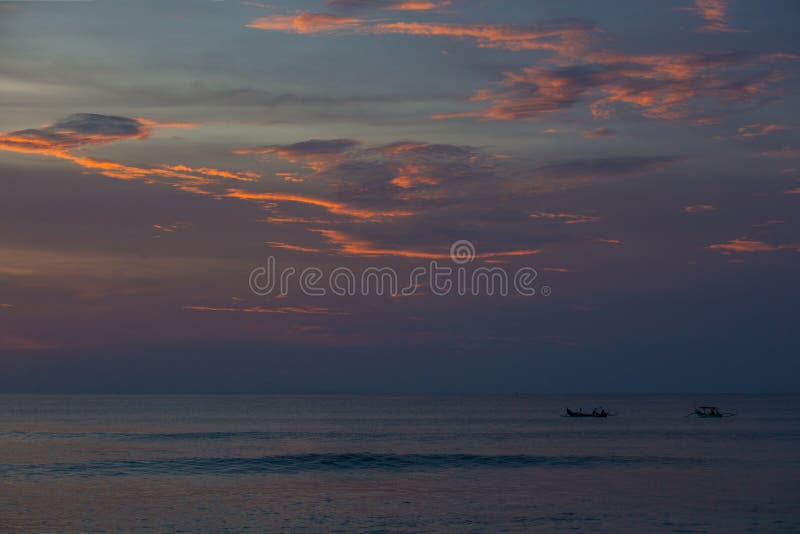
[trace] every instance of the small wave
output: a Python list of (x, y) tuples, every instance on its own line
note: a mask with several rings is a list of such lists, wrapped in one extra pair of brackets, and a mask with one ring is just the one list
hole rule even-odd
[(543, 468), (587, 468), (607, 466), (678, 465), (695, 465), (702, 461), (685, 458), (642, 456), (547, 456), (513, 455), (427, 454), (392, 454), (350, 453), (346, 454), (312, 454), (271, 456), (247, 458), (235, 457), (203, 458), (175, 458), (128, 460), (103, 460), (75, 463), (30, 464), (26, 465), (5, 464), (0, 466), (0, 475), (7, 477), (46, 476), (118, 476), (141, 475), (244, 475), (248, 474), (347, 471), (391, 471), (396, 472), (451, 469), (476, 469), (480, 468), (501, 469), (534, 467)]

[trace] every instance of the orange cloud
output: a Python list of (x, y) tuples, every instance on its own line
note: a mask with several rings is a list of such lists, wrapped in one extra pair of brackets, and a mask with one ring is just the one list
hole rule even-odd
[[(498, 154), (484, 156), (475, 147), (446, 144), (435, 144), (405, 140), (383, 145), (365, 145), (353, 139), (313, 139), (285, 145), (273, 145), (235, 150), (239, 154), (263, 154), (312, 168), (303, 181), (322, 180), (341, 197), (356, 198), (372, 203), (376, 201), (388, 201), (398, 205), (416, 201), (425, 202), (452, 197), (453, 187), (456, 183), (461, 191), (479, 178), (488, 178), (492, 173), (492, 168), (505, 156)], [(341, 211), (343, 202), (326, 202), (325, 207)], [(385, 210), (387, 214), (404, 215), (410, 212), (403, 210)], [(354, 215), (363, 219), (371, 218), (373, 214)]]
[(271, 241), (266, 243), (268, 245), (272, 247), (277, 248), (295, 251), (302, 252), (318, 253), (323, 252), (319, 249), (306, 247), (280, 242)]
[(612, 245), (613, 246), (622, 246), (623, 242), (619, 240), (615, 239), (597, 238), (593, 240), (595, 241), (594, 242)]
[(451, 2), (446, 0), (437, 2), (429, 1), (416, 1), (411, 0), (407, 1), (399, 1), (391, 4), (385, 9), (401, 11), (421, 11), (438, 9), (442, 7), (451, 5)]
[(315, 218), (296, 217), (288, 216), (271, 216), (259, 220), (259, 222), (263, 222), (277, 224), (329, 224), (331, 221)]
[(565, 213), (539, 212), (533, 212), (528, 215), (534, 219), (552, 220), (568, 224), (581, 224), (598, 222), (602, 220), (603, 217), (588, 215)]
[(738, 252), (745, 253), (770, 252), (782, 250), (789, 250), (793, 249), (800, 252), (800, 244), (791, 244), (773, 245), (760, 241), (744, 239), (735, 239), (727, 242), (709, 245), (707, 248), (714, 250), (719, 250), (725, 252)]
[(713, 211), (715, 210), (715, 206), (708, 204), (699, 204), (687, 206), (683, 208), (683, 212), (689, 214)]
[(431, 185), (437, 185), (439, 180), (426, 174), (425, 169), (416, 164), (408, 164), (399, 168), (399, 175), (392, 179), (390, 183), (395, 186), (404, 189), (409, 189), (420, 186)]
[(729, 27), (728, 23), (727, 4), (727, 0), (695, 0), (695, 7), (690, 9), (699, 15), (705, 21), (704, 25), (698, 28), (699, 31), (714, 32), (739, 32), (748, 30), (736, 30)]
[(776, 132), (788, 129), (785, 126), (777, 124), (751, 124), (738, 128), (738, 137), (742, 139), (746, 139), (764, 136)]
[(245, 26), (263, 30), (280, 31), (302, 34), (321, 33), (329, 33), (339, 30), (357, 28), (365, 21), (356, 18), (344, 17), (320, 13), (311, 13), (306, 12), (296, 15), (274, 15), (257, 18)]
[(404, 217), (413, 215), (413, 213), (408, 211), (393, 210), (383, 211), (353, 208), (343, 203), (326, 200), (318, 198), (289, 193), (269, 192), (249, 192), (241, 190), (229, 189), (225, 196), (239, 199), (259, 201), (282, 201), (298, 203), (321, 207), (332, 213), (361, 219), (376, 220), (393, 217)]
[(597, 139), (602, 138), (613, 137), (617, 135), (617, 131), (606, 127), (599, 127), (594, 130), (588, 131), (583, 132), (582, 136), (589, 138)]
[(206, 167), (192, 168), (185, 165), (164, 165), (161, 167), (169, 171), (196, 173), (199, 174), (214, 177), (218, 177), (233, 180), (251, 182), (255, 181), (261, 176), (258, 174), (250, 171), (240, 172), (232, 172)]
[(327, 0), (326, 5), (336, 8), (343, 9), (380, 9), (396, 11), (429, 11), (443, 8), (452, 4), (451, 0)]
[[(408, 258), (431, 259), (451, 259), (450, 252), (433, 252), (410, 249), (390, 249), (378, 247), (367, 241), (354, 238), (336, 230), (322, 229), (313, 230), (323, 236), (331, 243), (338, 247), (339, 253), (347, 255), (371, 257), (380, 256), (388, 256)], [(539, 249), (523, 249), (509, 251), (484, 253), (476, 255), (476, 258), (491, 258), (513, 256), (525, 256), (539, 253)]]
[[(301, 163), (317, 173), (340, 163), (346, 159), (348, 152), (356, 148), (360, 145), (359, 141), (348, 139), (312, 139), (296, 143), (284, 145), (271, 145), (260, 147), (252, 147), (233, 151), (234, 154), (256, 154), (268, 156), (274, 155), (291, 163)], [(283, 173), (283, 177), (289, 181), (302, 181), (302, 179), (290, 174)]]
[(193, 129), (198, 128), (202, 125), (200, 123), (182, 122), (164, 122), (156, 121), (138, 117), (133, 119), (146, 126), (150, 128), (159, 127), (163, 128), (184, 129)]
[(785, 74), (774, 68), (754, 74), (751, 68), (800, 58), (790, 54), (719, 53), (630, 55), (606, 51), (589, 52), (572, 64), (552, 66), (534, 66), (506, 74), (498, 89), (480, 90), (471, 99), (476, 102), (490, 102), (487, 108), (470, 111), (434, 115), (434, 119), (472, 117), (485, 120), (508, 120), (531, 119), (572, 108), (585, 99), (593, 115), (600, 118), (611, 116), (611, 105), (626, 104), (639, 108), (644, 117), (670, 120), (693, 118), (694, 122), (704, 124), (713, 120), (707, 116), (697, 116), (699, 112), (707, 113), (708, 106), (696, 109), (691, 106), (695, 101), (711, 99), (727, 103), (748, 101), (765, 91), (768, 86), (785, 78)]
[(181, 189), (198, 194), (211, 194), (198, 186), (212, 184), (211, 178), (221, 178), (242, 181), (254, 181), (260, 176), (252, 172), (230, 172), (206, 167), (194, 168), (184, 165), (164, 165), (152, 168), (133, 166), (109, 160), (104, 160), (77, 154), (73, 151), (86, 147), (121, 141), (148, 138), (155, 127), (190, 127), (189, 123), (163, 123), (137, 118), (82, 113), (69, 116), (52, 124), (40, 128), (21, 130), (0, 135), (0, 150), (28, 154), (34, 154), (63, 159), (91, 171), (111, 178), (129, 180), (162, 178), (168, 181), (175, 180), (179, 182), (169, 184)]
[(168, 234), (173, 233), (190, 228), (191, 224), (187, 222), (178, 221), (173, 223), (164, 225), (160, 224), (153, 224), (151, 228), (160, 233), (153, 236), (155, 238), (160, 238), (162, 233), (166, 233)]
[(548, 50), (566, 53), (583, 47), (586, 37), (593, 29), (590, 25), (573, 21), (536, 25), (527, 27), (497, 24), (454, 24), (411, 22), (380, 22), (363, 19), (325, 14), (304, 12), (297, 15), (276, 15), (258, 18), (246, 25), (258, 29), (304, 34), (329, 33), (396, 34), (419, 36), (439, 36), (473, 40), (478, 47), (499, 48), (515, 51), (528, 50)]

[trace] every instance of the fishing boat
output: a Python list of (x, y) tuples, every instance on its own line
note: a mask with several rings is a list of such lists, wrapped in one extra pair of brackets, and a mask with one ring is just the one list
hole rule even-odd
[(590, 413), (584, 413), (580, 408), (578, 411), (574, 411), (568, 408), (564, 409), (567, 411), (560, 417), (590, 417), (605, 418), (609, 416), (615, 414), (611, 414), (601, 407), (599, 410), (595, 409)]
[(717, 407), (713, 406), (699, 406), (691, 413), (686, 416), (695, 416), (701, 418), (716, 418), (731, 417), (736, 415), (735, 413), (727, 412), (721, 412)]

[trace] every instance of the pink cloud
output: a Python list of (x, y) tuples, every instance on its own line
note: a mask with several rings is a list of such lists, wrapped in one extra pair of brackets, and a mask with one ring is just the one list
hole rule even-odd
[(714, 206), (709, 204), (698, 204), (694, 205), (690, 205), (683, 208), (683, 212), (688, 214), (692, 214), (712, 211), (716, 210)]
[(800, 253), (800, 244), (789, 244), (773, 245), (761, 241), (745, 239), (735, 239), (727, 242), (709, 245), (707, 248), (730, 253), (731, 252), (746, 253), (769, 252), (784, 250), (796, 250)]

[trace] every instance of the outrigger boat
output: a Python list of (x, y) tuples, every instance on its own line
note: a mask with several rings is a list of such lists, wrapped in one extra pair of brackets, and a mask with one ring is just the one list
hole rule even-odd
[(560, 416), (563, 417), (592, 417), (605, 418), (616, 414), (611, 414), (601, 407), (599, 410), (595, 409), (590, 413), (584, 413), (580, 408), (578, 411), (574, 411), (567, 408), (565, 413)]
[(689, 414), (685, 417), (694, 416), (701, 418), (716, 418), (731, 417), (736, 415), (735, 413), (725, 412), (720, 412), (718, 408), (713, 406), (700, 406), (695, 409), (693, 413)]

